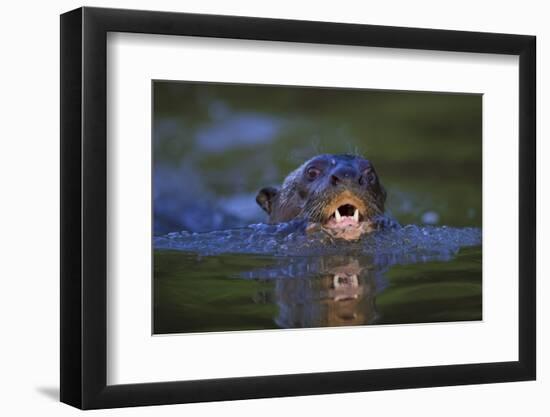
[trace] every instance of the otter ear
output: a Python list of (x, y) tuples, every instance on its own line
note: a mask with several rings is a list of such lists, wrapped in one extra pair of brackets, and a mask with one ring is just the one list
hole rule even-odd
[(256, 197), (256, 201), (261, 208), (269, 214), (271, 214), (273, 200), (280, 190), (274, 187), (263, 187), (258, 193)]

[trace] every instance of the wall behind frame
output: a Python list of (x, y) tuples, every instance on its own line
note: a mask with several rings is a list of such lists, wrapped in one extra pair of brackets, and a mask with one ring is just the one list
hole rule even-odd
[[(0, 175), (3, 203), (0, 207), (2, 294), (0, 313), (3, 333), (0, 359), (3, 375), (0, 384), (4, 395), (0, 408), (5, 415), (18, 415), (36, 412), (60, 416), (79, 415), (79, 411), (58, 403), (59, 288), (59, 14), (84, 4), (75, 0), (62, 0), (55, 2), (9, 2), (3, 8), (1, 78), (4, 82), (2, 92), (2, 145)], [(468, 0), (443, 4), (438, 1), (355, 2), (344, 0), (338, 2), (302, 1), (259, 2), (252, 0), (151, 1), (141, 0), (102, 1), (88, 0), (86, 6), (113, 7), (335, 21), (387, 25), (502, 32), (538, 35), (538, 138), (549, 136), (549, 124), (540, 117), (550, 97), (550, 84), (539, 75), (548, 71), (550, 32), (547, 22), (544, 3), (531, 0), (506, 4), (496, 1), (481, 2)], [(100, 411), (95, 415), (169, 416), (174, 415), (214, 416), (222, 413), (227, 416), (292, 415), (305, 412), (329, 416), (346, 411), (373, 415), (454, 416), (477, 415), (545, 415), (549, 408), (544, 394), (550, 390), (550, 362), (539, 354), (538, 381), (533, 382), (320, 396)], [(550, 166), (543, 167), (541, 162), (550, 158), (550, 147), (546, 144), (539, 148), (538, 213), (550, 212), (550, 193), (540, 186), (550, 181)], [(541, 325), (550, 318), (550, 304), (539, 302), (538, 351), (547, 352), (550, 346), (550, 329)], [(539, 215), (539, 259), (550, 250), (550, 220)], [(550, 277), (550, 266), (539, 263), (538, 301), (550, 298), (550, 284), (541, 277)]]

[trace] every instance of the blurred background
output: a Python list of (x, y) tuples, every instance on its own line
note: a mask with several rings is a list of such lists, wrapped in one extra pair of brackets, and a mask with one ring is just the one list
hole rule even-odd
[(154, 98), (153, 121), (154, 164), (153, 169), (154, 235), (183, 230), (198, 232), (232, 228), (265, 221), (265, 214), (255, 203), (256, 192), (263, 186), (280, 184), (288, 173), (312, 156), (322, 153), (357, 153), (372, 161), (388, 193), (387, 208), (400, 223), (481, 227), (482, 215), (482, 95), (271, 86), (163, 81), (155, 81), (153, 85)]

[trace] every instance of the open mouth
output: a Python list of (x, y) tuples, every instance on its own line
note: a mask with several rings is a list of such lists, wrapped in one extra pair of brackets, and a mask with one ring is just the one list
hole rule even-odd
[(369, 231), (368, 214), (368, 208), (364, 201), (352, 192), (346, 190), (331, 200), (326, 206), (323, 213), (322, 229), (334, 238), (349, 240), (356, 240)]
[(337, 206), (329, 217), (325, 224), (325, 227), (334, 228), (344, 228), (358, 226), (360, 222), (362, 222), (364, 217), (359, 208), (353, 204), (349, 203), (345, 203)]

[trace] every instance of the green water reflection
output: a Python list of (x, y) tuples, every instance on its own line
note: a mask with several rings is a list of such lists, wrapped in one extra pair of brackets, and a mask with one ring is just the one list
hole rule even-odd
[[(279, 261), (267, 256), (231, 255), (201, 257), (194, 254), (159, 250), (155, 254), (154, 306), (154, 333), (171, 333), (263, 329), (411, 323), (475, 320), (481, 320), (482, 283), (481, 276), (481, 248), (464, 248), (452, 262), (429, 262), (403, 266), (395, 265), (385, 272), (370, 264), (368, 258), (351, 258), (325, 257), (326, 268), (316, 272), (288, 277)], [(255, 279), (243, 278), (243, 272), (262, 270)]]

